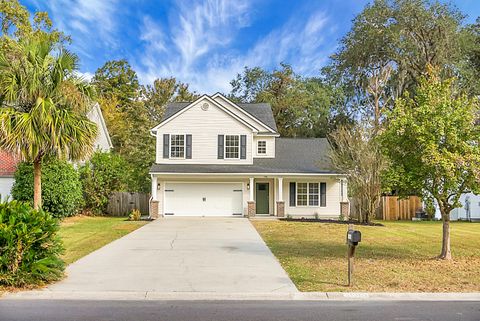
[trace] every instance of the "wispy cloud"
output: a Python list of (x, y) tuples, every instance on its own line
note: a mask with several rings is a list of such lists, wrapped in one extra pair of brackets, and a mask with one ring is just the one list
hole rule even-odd
[[(152, 5), (148, 2), (130, 2), (118, 0), (25, 0), (39, 10), (47, 10), (57, 28), (73, 36), (73, 49), (89, 67), (82, 70), (87, 77), (107, 60), (127, 58), (133, 66), (143, 83), (150, 83), (156, 78), (173, 76), (179, 80), (190, 84), (191, 88), (199, 92), (229, 91), (231, 80), (247, 66), (251, 67), (258, 66), (269, 69), (277, 67), (280, 62), (290, 63), (297, 72), (306, 75), (316, 74), (332, 52), (335, 21), (315, 4), (309, 3), (293, 6), (286, 16), (278, 17), (272, 14), (269, 19), (281, 18), (278, 24), (268, 20), (267, 24), (276, 25), (271, 29), (265, 28), (265, 10), (276, 4), (268, 4), (261, 10), (262, 0), (179, 0), (173, 3)], [(143, 6), (151, 6), (155, 11), (146, 11)]]
[(293, 16), (282, 26), (259, 38), (250, 48), (240, 52), (232, 48), (241, 35), (240, 30), (248, 26), (252, 18), (248, 13), (251, 9), (250, 4), (245, 2), (240, 5), (232, 6), (223, 1), (208, 1), (190, 8), (180, 5), (176, 13), (172, 14), (168, 28), (173, 30), (168, 39), (164, 39), (162, 44), (168, 43), (168, 51), (145, 36), (156, 29), (160, 29), (159, 25), (152, 27), (150, 18), (144, 19), (148, 24), (144, 23), (142, 37), (145, 41), (145, 53), (137, 67), (141, 79), (147, 82), (159, 77), (175, 76), (182, 81), (190, 83), (192, 88), (200, 92), (229, 91), (231, 80), (246, 66), (260, 66), (266, 68), (273, 68), (283, 61), (292, 64), (296, 71), (308, 75), (316, 74), (326, 60), (332, 48), (324, 42), (324, 35), (329, 32), (328, 18), (323, 11), (313, 11), (306, 17)]
[(73, 47), (88, 56), (92, 54), (90, 49), (97, 44), (107, 45), (111, 48), (116, 48), (118, 44), (118, 40), (116, 35), (119, 7), (120, 2), (117, 0), (51, 0), (47, 1), (35, 0), (29, 0), (34, 6), (43, 10), (46, 7), (55, 25), (55, 27), (63, 31), (68, 35), (71, 35), (74, 40)]

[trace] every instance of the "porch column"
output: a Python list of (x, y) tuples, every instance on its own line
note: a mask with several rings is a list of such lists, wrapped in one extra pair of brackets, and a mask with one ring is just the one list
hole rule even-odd
[(254, 187), (255, 189), (254, 182), (254, 178), (250, 177), (249, 180), (249, 187), (250, 185), (249, 194), (249, 201), (254, 201)]
[(248, 217), (252, 217), (255, 216), (256, 212), (256, 205), (254, 199), (254, 187), (255, 189), (254, 183), (254, 179), (255, 178), (251, 177), (249, 179), (249, 187), (250, 185), (249, 192), (249, 199), (247, 203), (248, 205), (247, 211), (247, 215)]
[(159, 216), (159, 204), (157, 192), (158, 188), (157, 183), (157, 178), (154, 174), (151, 177), (151, 196), (152, 196), (150, 204), (150, 218), (153, 219), (157, 219)]
[(278, 177), (278, 201), (283, 201), (283, 177)]
[(153, 202), (158, 200), (157, 193), (157, 177), (154, 175), (152, 175), (151, 180), (151, 194)]
[(278, 177), (278, 199), (276, 203), (277, 209), (277, 216), (280, 217), (284, 217), (285, 215), (285, 204), (283, 200), (283, 177)]

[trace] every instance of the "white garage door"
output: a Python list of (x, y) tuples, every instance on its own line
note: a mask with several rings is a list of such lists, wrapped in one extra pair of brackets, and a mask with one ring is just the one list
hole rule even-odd
[(165, 203), (164, 207), (165, 215), (182, 216), (223, 216), (242, 215), (243, 210), (242, 201), (242, 183), (167, 183), (165, 186)]

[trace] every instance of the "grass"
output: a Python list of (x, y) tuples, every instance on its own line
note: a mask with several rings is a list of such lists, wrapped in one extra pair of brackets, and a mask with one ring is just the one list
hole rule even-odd
[[(66, 264), (72, 263), (82, 257), (123, 236), (146, 224), (146, 221), (127, 221), (125, 217), (100, 217), (76, 216), (64, 219), (61, 224), (59, 234), (64, 244), (65, 252), (62, 257)], [(5, 293), (7, 289), (0, 287), (0, 297)], [(8, 290), (13, 291), (18, 290), (10, 287)]]
[(442, 228), (441, 222), (381, 222), (386, 226), (355, 226), (362, 234), (362, 241), (357, 248), (355, 256), (354, 286), (347, 288), (347, 266), (345, 241), (347, 226), (338, 224), (276, 221), (258, 221), (252, 222), (300, 291), (349, 291), (400, 292), (480, 292), (480, 223), (452, 222), (451, 229), (452, 261), (445, 261), (434, 259), (440, 253)]
[(76, 216), (64, 219), (62, 223), (59, 234), (63, 241), (65, 249), (62, 259), (69, 264), (90, 253), (146, 224), (146, 221), (128, 221), (123, 217), (100, 217)]

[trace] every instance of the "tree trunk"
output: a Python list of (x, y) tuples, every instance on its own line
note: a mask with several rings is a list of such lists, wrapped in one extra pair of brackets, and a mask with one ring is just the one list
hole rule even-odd
[(449, 260), (453, 259), (452, 258), (451, 254), (450, 241), (450, 221), (449, 212), (445, 209), (441, 207), (440, 209), (442, 217), (443, 225), (442, 247), (441, 253), (439, 256), (440, 259)]
[(33, 205), (36, 210), (40, 209), (42, 204), (41, 205), (42, 197), (41, 199), (42, 194), (41, 189), (41, 165), (42, 167), (41, 161), (41, 157), (40, 159), (36, 159), (33, 163), (34, 169), (34, 190)]

